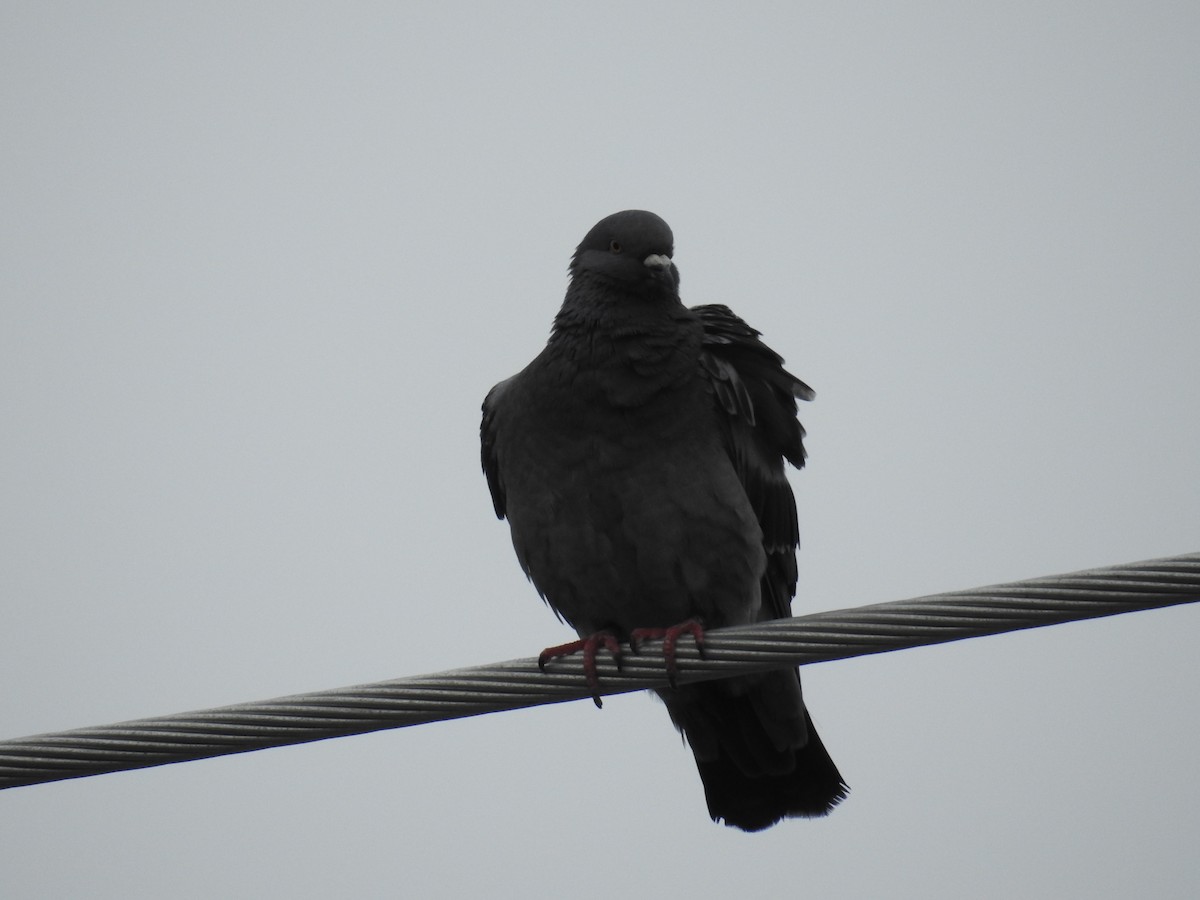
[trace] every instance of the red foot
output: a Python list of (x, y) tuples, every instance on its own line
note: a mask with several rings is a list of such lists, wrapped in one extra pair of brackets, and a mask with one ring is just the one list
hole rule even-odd
[(538, 666), (543, 672), (548, 661), (555, 658), (570, 655), (581, 650), (583, 654), (583, 667), (586, 680), (593, 691), (593, 700), (598, 709), (603, 707), (599, 692), (599, 681), (596, 662), (597, 651), (602, 646), (612, 654), (619, 670), (621, 666), (621, 649), (614, 632), (602, 630), (592, 634), (585, 638), (545, 649), (538, 657)]
[(636, 628), (630, 632), (630, 644), (635, 653), (640, 650), (640, 643), (645, 640), (663, 639), (663, 653), (666, 664), (668, 682), (672, 688), (676, 687), (677, 674), (676, 649), (679, 638), (685, 634), (690, 634), (695, 640), (700, 657), (704, 657), (704, 626), (698, 618), (692, 618), (678, 624), (664, 628)]

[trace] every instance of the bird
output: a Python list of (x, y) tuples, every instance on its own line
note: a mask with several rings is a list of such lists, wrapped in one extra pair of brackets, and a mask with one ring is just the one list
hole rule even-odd
[(620, 653), (619, 643), (662, 637), (671, 683), (656, 692), (694, 755), (712, 820), (747, 832), (761, 831), (787, 818), (826, 816), (850, 790), (826, 750), (805, 708), (798, 668), (690, 684), (675, 683), (674, 643), (689, 633), (702, 645), (705, 629), (790, 617), (797, 580), (798, 519), (784, 461), (800, 469), (806, 457), (796, 401), (813, 399), (814, 390), (783, 368), (783, 359), (760, 340), (761, 335), (723, 304), (683, 305), (672, 230), (660, 216), (646, 210), (626, 210), (607, 216), (588, 231), (570, 259), (568, 288), (544, 348), (523, 370), (492, 387), (482, 406), (481, 459), (496, 515), (508, 521), (518, 563), (548, 605), (581, 639), (542, 652), (540, 664), (581, 649), (588, 681), (598, 691), (595, 658), (600, 649)]

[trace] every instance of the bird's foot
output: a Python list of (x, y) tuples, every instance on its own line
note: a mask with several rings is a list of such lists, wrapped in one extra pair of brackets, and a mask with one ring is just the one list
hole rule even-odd
[(599, 682), (596, 659), (600, 647), (607, 649), (612, 655), (619, 671), (621, 667), (621, 650), (620, 645), (614, 633), (608, 630), (601, 630), (579, 640), (548, 648), (542, 651), (538, 658), (538, 668), (545, 672), (546, 663), (550, 660), (583, 651), (583, 669), (587, 683), (593, 692), (593, 700), (597, 708), (602, 708), (602, 702), (599, 693)]
[(675, 625), (663, 628), (636, 628), (630, 632), (630, 644), (635, 653), (639, 652), (641, 641), (661, 639), (663, 643), (663, 654), (666, 664), (668, 682), (672, 688), (677, 687), (677, 672), (676, 649), (679, 638), (685, 634), (690, 634), (695, 641), (699, 655), (703, 658), (705, 629), (700, 619), (692, 618)]

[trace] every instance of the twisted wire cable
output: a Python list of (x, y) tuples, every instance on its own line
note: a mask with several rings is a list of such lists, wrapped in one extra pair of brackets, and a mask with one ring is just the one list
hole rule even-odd
[[(543, 673), (533, 658), (179, 714), (0, 741), (0, 789), (160, 765), (588, 697), (592, 696), (577, 655), (551, 661)], [(707, 632), (702, 658), (691, 639), (677, 645), (678, 681), (684, 683), (890, 651), (1084, 619), (1200, 601), (1200, 552), (1185, 555), (823, 613)], [(626, 647), (619, 669), (607, 654), (601, 654), (599, 670), (602, 694), (614, 694), (667, 685), (665, 662), (654, 644), (645, 644), (637, 654)]]

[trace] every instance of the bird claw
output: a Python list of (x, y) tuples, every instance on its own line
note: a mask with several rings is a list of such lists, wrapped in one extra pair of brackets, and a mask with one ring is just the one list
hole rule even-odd
[(678, 668), (676, 656), (676, 650), (679, 637), (689, 633), (695, 641), (699, 655), (704, 659), (704, 640), (705, 632), (701, 619), (692, 618), (675, 625), (664, 628), (660, 627), (640, 628), (633, 629), (630, 634), (630, 645), (635, 653), (640, 652), (641, 641), (661, 639), (663, 643), (663, 655), (665, 660), (668, 682), (671, 688), (677, 687), (677, 676)]
[(601, 630), (581, 639), (545, 649), (539, 654), (538, 661), (539, 669), (544, 672), (548, 660), (573, 654), (582, 650), (583, 656), (583, 668), (586, 681), (592, 691), (592, 698), (597, 708), (602, 708), (603, 704), (600, 695), (600, 689), (596, 658), (600, 647), (603, 646), (613, 657), (617, 669), (621, 670), (621, 648), (614, 633), (607, 630)]

